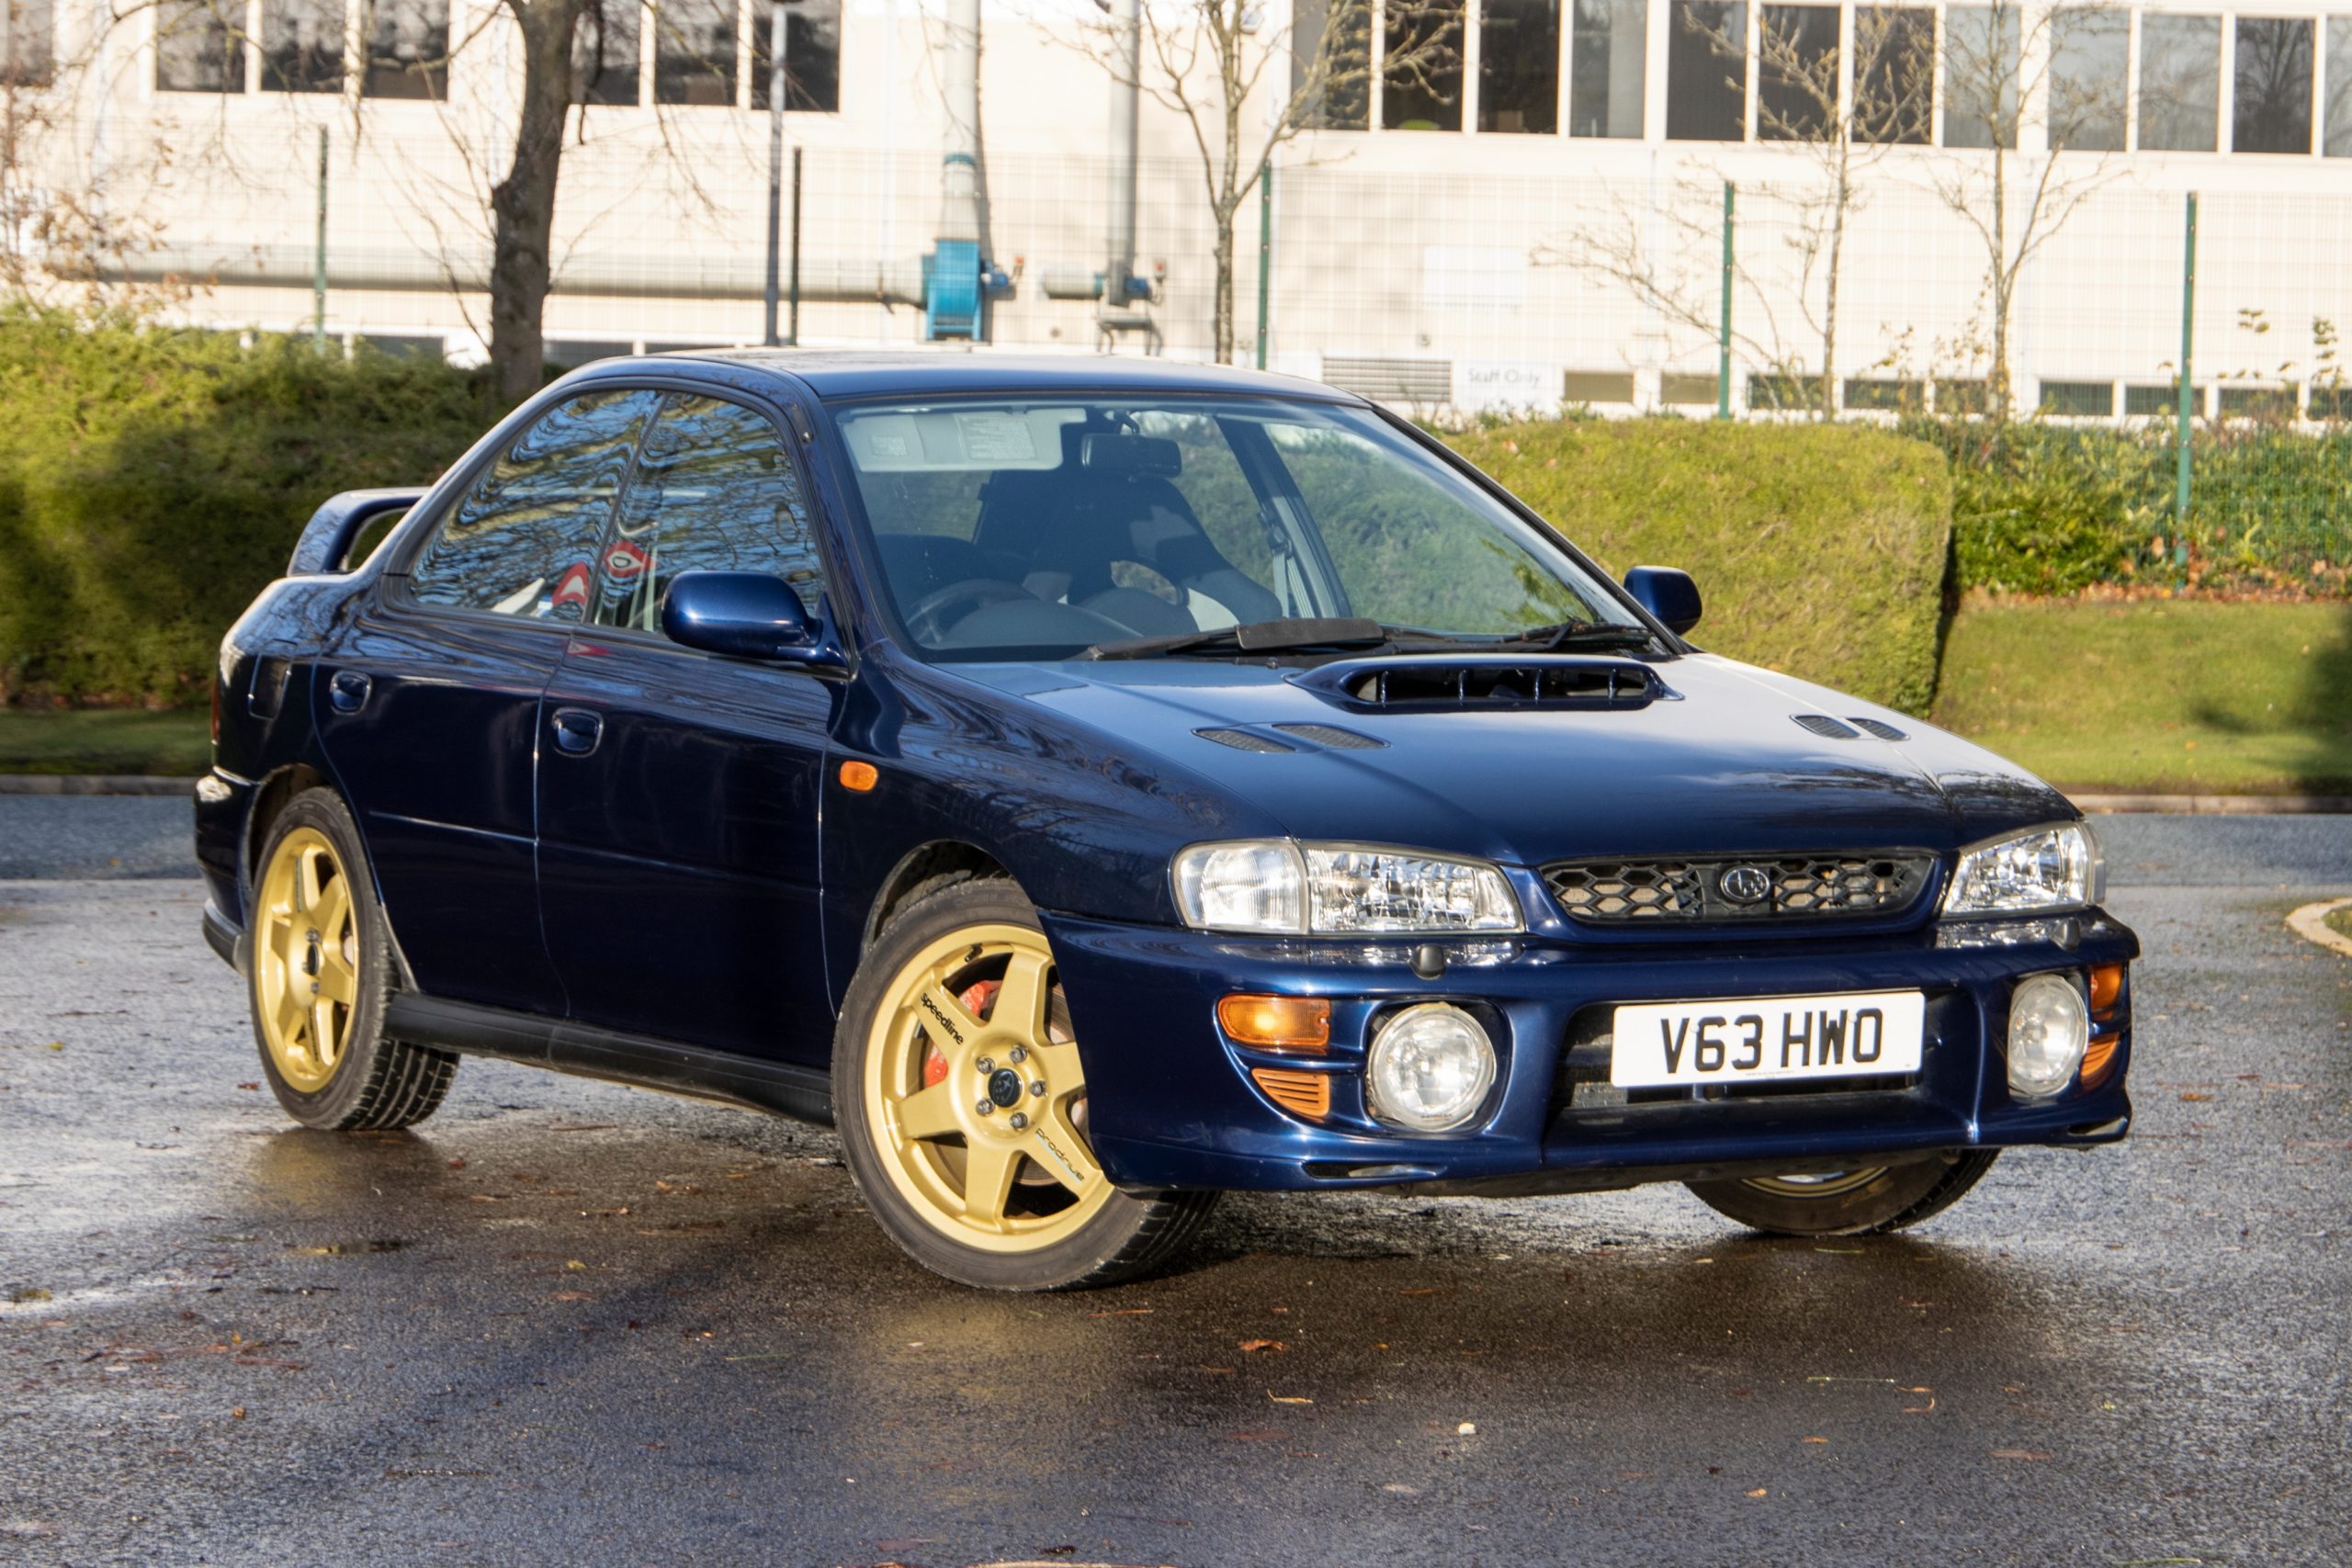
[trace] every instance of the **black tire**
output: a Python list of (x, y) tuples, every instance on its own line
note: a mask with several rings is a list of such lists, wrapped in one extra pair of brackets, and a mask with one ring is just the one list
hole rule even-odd
[(1803, 1178), (1736, 1179), (1686, 1183), (1690, 1190), (1713, 1210), (1756, 1231), (1780, 1235), (1810, 1236), (1890, 1233), (1922, 1223), (1962, 1199), (1996, 1161), (1999, 1149), (1981, 1149), (1939, 1154), (1877, 1168), (1860, 1168), (1839, 1179), (1819, 1178), (1820, 1192), (1802, 1192)]
[[(431, 1115), (447, 1093), (458, 1059), (452, 1054), (390, 1038), (384, 1032), (385, 1011), (396, 985), (388, 922), (375, 894), (358, 830), (346, 807), (332, 790), (314, 787), (294, 797), (271, 823), (259, 858), (248, 915), (251, 951), (247, 969), (249, 1008), (266, 1077), (286, 1113), (303, 1125), (322, 1132), (409, 1128)], [(308, 1086), (293, 1081), (281, 1066), (264, 1020), (265, 990), (273, 970), (262, 948), (266, 937), (264, 898), (270, 871), (289, 838), (306, 830), (322, 837), (333, 850), (336, 873), (347, 885), (356, 991), (343, 1018), (342, 1045), (323, 1083)]]
[(988, 927), (1024, 929), (1043, 946), (1043, 931), (1031, 904), (1010, 880), (991, 878), (948, 884), (921, 896), (892, 918), (865, 953), (848, 990), (837, 1029), (832, 1072), (835, 1120), (848, 1169), (861, 1196), (887, 1234), (919, 1264), (948, 1279), (978, 1288), (1011, 1292), (1040, 1292), (1103, 1286), (1136, 1278), (1161, 1266), (1193, 1236), (1214, 1205), (1216, 1192), (1109, 1190), (1097, 1210), (1070, 1234), (1020, 1250), (993, 1249), (957, 1239), (944, 1228), (952, 1220), (943, 1213), (933, 1219), (890, 1172), (903, 1156), (878, 1135), (866, 1097), (881, 1067), (871, 1059), (890, 1048), (877, 1042), (883, 1014), (911, 965), (950, 939)]

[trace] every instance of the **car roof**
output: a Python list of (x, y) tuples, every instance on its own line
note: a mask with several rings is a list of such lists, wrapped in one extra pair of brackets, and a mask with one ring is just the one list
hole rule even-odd
[(851, 399), (884, 395), (1122, 392), (1264, 395), (1353, 402), (1362, 400), (1328, 385), (1300, 378), (1224, 366), (1192, 364), (1153, 357), (1102, 355), (1023, 355), (965, 351), (785, 349), (695, 350), (627, 360), (601, 360), (587, 367), (598, 376), (654, 368), (681, 359), (715, 361), (749, 370), (796, 378), (823, 399)]

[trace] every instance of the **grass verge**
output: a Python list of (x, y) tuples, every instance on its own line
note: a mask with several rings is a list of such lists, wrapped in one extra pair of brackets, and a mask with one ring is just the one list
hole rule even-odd
[(142, 774), (195, 776), (204, 773), (210, 763), (209, 716), (204, 710), (28, 709), (0, 707), (0, 774)]
[(2323, 918), (2323, 923), (2338, 934), (2352, 940), (2352, 905), (2334, 910)]
[(2046, 601), (2018, 604), (1969, 604), (1954, 620), (1945, 651), (1934, 720), (2066, 787), (2083, 793), (2352, 794), (2352, 604), (2188, 601), (2120, 603)]

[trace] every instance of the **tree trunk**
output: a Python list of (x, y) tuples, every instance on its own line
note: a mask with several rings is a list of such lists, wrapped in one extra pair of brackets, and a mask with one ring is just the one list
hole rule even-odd
[(493, 234), (490, 283), (491, 355), (501, 396), (515, 400), (538, 389), (544, 375), (543, 310), (550, 282), (551, 228), (564, 132), (571, 97), (571, 47), (581, 0), (505, 0), (522, 33), (524, 74), (514, 158), (509, 173), (492, 191)]
[(1235, 355), (1235, 263), (1233, 231), (1233, 209), (1227, 207), (1218, 212), (1214, 233), (1215, 321), (1214, 325), (1215, 357), (1217, 364), (1233, 364)]
[(1852, 203), (1849, 152), (1841, 140), (1833, 199), (1823, 321), (1819, 398), (1820, 419), (1834, 420), (1837, 410), (1837, 330), (1843, 231)]
[(2009, 267), (2007, 243), (2006, 156), (1996, 131), (1993, 163), (1992, 215), (1993, 246), (1991, 278), (1993, 319), (1992, 361), (1987, 388), (1987, 413), (1996, 425), (2005, 423), (2010, 414), (2008, 350), (2010, 299), (2014, 276)]

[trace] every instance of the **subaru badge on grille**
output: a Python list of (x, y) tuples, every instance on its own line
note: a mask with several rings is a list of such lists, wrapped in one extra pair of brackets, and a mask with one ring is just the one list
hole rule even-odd
[(1736, 865), (1725, 870), (1718, 879), (1718, 889), (1727, 900), (1742, 906), (1757, 904), (1770, 896), (1771, 883), (1769, 874), (1762, 868), (1752, 865)]

